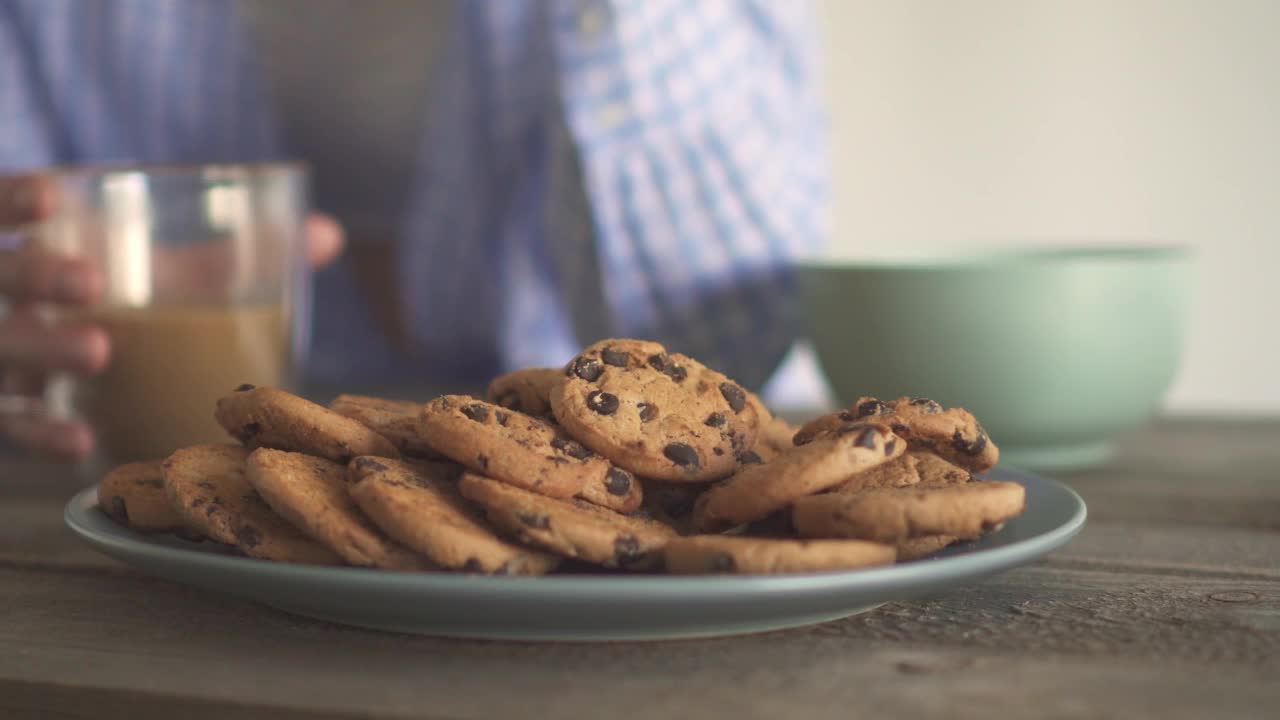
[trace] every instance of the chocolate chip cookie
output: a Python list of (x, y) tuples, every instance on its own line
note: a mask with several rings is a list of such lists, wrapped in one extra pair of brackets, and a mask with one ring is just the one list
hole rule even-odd
[(631, 569), (651, 568), (659, 561), (662, 546), (677, 533), (660, 522), (622, 514), (576, 499), (563, 501), (530, 492), (514, 486), (466, 472), (458, 483), (463, 496), (483, 506), (490, 522), (522, 542), (538, 546), (562, 556), (604, 566)]
[(944, 485), (968, 482), (973, 477), (969, 472), (926, 451), (911, 450), (898, 458), (853, 476), (835, 488), (831, 492), (857, 492), (874, 488)]
[(515, 575), (542, 575), (554, 569), (561, 560), (556, 556), (516, 545), (498, 536), (476, 508), (461, 496), (457, 488), (457, 466), (434, 463), (409, 462), (365, 456), (354, 459), (348, 467), (350, 496), (381, 529), (400, 542), (426, 556), (443, 568), (484, 574)]
[(341, 394), (330, 403), (329, 409), (343, 416), (355, 420), (388, 440), (405, 456), (436, 460), (444, 458), (432, 448), (420, 429), (419, 416), (421, 404), (409, 401), (395, 400), (361, 395)]
[(762, 423), (758, 439), (751, 451), (764, 462), (770, 461), (786, 450), (794, 447), (793, 438), (798, 429), (797, 427), (780, 418), (771, 417)]
[(119, 524), (144, 533), (161, 532), (185, 532), (185, 526), (181, 518), (171, 505), (164, 488), (161, 460), (123, 464), (111, 470), (102, 478), (97, 487), (98, 506), (110, 517)]
[(638, 475), (670, 481), (703, 482), (725, 477), (735, 470), (739, 455), (753, 449), (760, 421), (744, 389), (723, 375), (654, 342), (612, 339), (590, 345), (567, 365), (564, 380), (551, 391), (553, 415), (570, 434), (617, 465)]
[(1025, 506), (1025, 489), (1017, 482), (983, 481), (943, 486), (871, 489), (856, 493), (832, 493), (797, 499), (792, 507), (792, 519), (797, 532), (804, 537), (855, 538), (890, 543), (896, 543), (926, 535), (949, 535), (965, 539), (976, 538), (987, 530), (1021, 513)]
[(171, 505), (189, 528), (208, 538), (234, 547), (250, 557), (289, 562), (332, 565), (341, 564), (341, 558), (330, 549), (311, 539), (275, 513), (245, 479), (245, 469), (250, 450), (236, 445), (199, 445), (180, 450), (169, 456), (162, 465), (165, 489)]
[(388, 537), (366, 518), (348, 494), (346, 483), (346, 467), (323, 458), (297, 453), (260, 447), (247, 458), (246, 479), (274, 511), (310, 537), (333, 550), (351, 565), (392, 570), (417, 571), (430, 569), (434, 566), (423, 557)]
[(400, 454), (387, 439), (360, 423), (302, 398), (279, 389), (244, 385), (218, 400), (214, 417), (233, 437), (251, 448), (264, 447), (299, 452), (326, 458), (344, 464), (357, 455), (375, 455), (399, 458)]
[(887, 424), (914, 449), (929, 451), (952, 463), (972, 472), (983, 472), (995, 466), (998, 461), (998, 449), (972, 414), (962, 408), (944, 408), (938, 403), (927, 398), (905, 397), (886, 402), (872, 397), (862, 397), (850, 408), (814, 420), (802, 427), (794, 439), (797, 445), (803, 444), (820, 434), (851, 419), (870, 420)]
[(602, 478), (589, 480), (575, 497), (586, 501), (624, 514), (634, 512), (643, 502), (643, 486), (633, 474), (619, 467), (612, 466)]
[(755, 444), (752, 449), (761, 460), (766, 462), (771, 460), (783, 451), (795, 446), (793, 440), (798, 428), (785, 420), (774, 415), (757, 395), (748, 391), (747, 396), (748, 403), (756, 409), (759, 430)]
[(893, 563), (895, 559), (895, 546), (859, 540), (804, 540), (717, 535), (699, 535), (675, 539), (667, 543), (663, 551), (667, 571), (677, 574), (782, 574), (846, 570)]
[(590, 483), (606, 485), (613, 467), (609, 462), (566, 434), (563, 430), (543, 420), (463, 395), (445, 395), (427, 403), (422, 410), (421, 417), (424, 431), (441, 453), (476, 472), (547, 496), (564, 499), (578, 494)]
[(733, 476), (709, 489), (698, 498), (693, 515), (693, 526), (701, 532), (718, 532), (765, 517), (799, 498), (835, 487), (854, 475), (901, 456), (907, 445), (885, 426), (877, 423), (849, 423), (803, 446), (790, 449), (769, 463), (744, 466)]
[(915, 560), (931, 555), (960, 540), (960, 538), (949, 535), (927, 535), (902, 541), (897, 544), (897, 559), (900, 563)]
[(852, 410), (843, 409), (810, 420), (801, 426), (793, 435), (792, 445), (799, 446), (807, 444), (819, 436), (844, 425), (858, 421)]
[(543, 416), (551, 413), (550, 398), (552, 388), (560, 382), (564, 372), (558, 368), (524, 368), (500, 376), (492, 380), (486, 390), (485, 401), (533, 416)]

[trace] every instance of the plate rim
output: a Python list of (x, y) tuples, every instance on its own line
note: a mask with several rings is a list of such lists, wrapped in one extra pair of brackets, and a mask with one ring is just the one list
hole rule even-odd
[[(72, 531), (96, 549), (148, 575), (165, 575), (109, 552), (108, 547), (128, 556), (146, 552), (159, 560), (176, 563), (189, 562), (193, 569), (206, 569), (275, 582), (296, 582), (314, 584), (357, 584), (366, 588), (398, 592), (406, 591), (502, 594), (553, 600), (567, 591), (602, 597), (633, 597), (641, 590), (648, 598), (697, 596), (715, 598), (776, 592), (830, 591), (906, 587), (998, 572), (1061, 548), (1083, 529), (1088, 519), (1088, 507), (1077, 492), (1060, 481), (1019, 470), (1002, 468), (1002, 473), (1025, 485), (1025, 480), (1048, 484), (1071, 499), (1076, 507), (1068, 520), (1044, 532), (995, 548), (880, 567), (828, 572), (767, 575), (555, 575), (542, 577), (490, 576), (445, 572), (394, 572), (363, 568), (295, 564), (213, 553), (149, 542), (146, 536), (124, 527), (113, 527), (109, 534), (82, 523), (80, 516), (98, 507), (95, 485), (74, 494), (64, 506), (63, 521)], [(103, 522), (112, 522), (102, 513)]]

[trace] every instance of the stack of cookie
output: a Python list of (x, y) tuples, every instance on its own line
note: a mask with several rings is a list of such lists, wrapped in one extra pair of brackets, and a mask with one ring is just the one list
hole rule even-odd
[(723, 375), (652, 341), (611, 339), (592, 344), (562, 368), (529, 368), (494, 379), (485, 398), (444, 395), (423, 404), (351, 395), (340, 396), (326, 408), (280, 390), (245, 385), (218, 401), (214, 417), (239, 443), (182, 448), (165, 460), (117, 467), (99, 485), (99, 506), (116, 521), (143, 532), (171, 532), (221, 543), (249, 557), (288, 562), (339, 564), (394, 570), (536, 575), (590, 566), (631, 571), (687, 573), (771, 573), (843, 570), (918, 558), (962, 539), (974, 538), (1023, 511), (1022, 486), (972, 478), (996, 464), (998, 450), (970, 413), (918, 398), (860, 399), (852, 408), (815, 419), (798, 429), (773, 416), (757, 397)]

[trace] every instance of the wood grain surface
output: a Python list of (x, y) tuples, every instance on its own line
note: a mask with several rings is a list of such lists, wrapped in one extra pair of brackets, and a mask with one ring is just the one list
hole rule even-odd
[(1125, 439), (1121, 454), (1104, 469), (1064, 477), (1089, 503), (1090, 523), (1074, 542), (1041, 562), (927, 600), (890, 604), (860, 616), (804, 629), (718, 640), (580, 645), (449, 640), (364, 631), (286, 615), (258, 605), (143, 576), (90, 550), (61, 525), (62, 504), (88, 479), (40, 462), (0, 458), (0, 718), (479, 718), (483, 717), (630, 718), (653, 717), (745, 718), (956, 717), (1148, 718), (1275, 717), (1280, 698), (1280, 421), (1162, 421)]

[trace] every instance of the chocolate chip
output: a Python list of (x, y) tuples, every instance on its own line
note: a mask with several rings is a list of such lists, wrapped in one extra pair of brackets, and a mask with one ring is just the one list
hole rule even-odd
[(589, 408), (599, 414), (608, 416), (614, 414), (617, 410), (619, 406), (619, 401), (616, 395), (602, 391), (596, 390), (588, 394), (586, 398), (586, 403)]
[(119, 496), (115, 496), (111, 498), (109, 509), (108, 507), (107, 514), (113, 519), (121, 524), (127, 525), (129, 520), (127, 507), (125, 499)]
[(721, 413), (711, 413), (704, 422), (705, 425), (712, 427), (723, 427), (727, 421), (725, 415)]
[(478, 403), (474, 403), (463, 407), (461, 410), (462, 414), (471, 420), (482, 423), (487, 420), (489, 412), (486, 406)]
[(158, 489), (163, 488), (163, 480), (160, 478), (140, 478), (135, 480), (135, 485), (154, 488)]
[(540, 529), (547, 529), (550, 525), (550, 520), (548, 516), (542, 514), (525, 512), (517, 513), (517, 519), (523, 524), (529, 527)]
[(663, 453), (666, 458), (675, 464), (695, 470), (699, 467), (699, 458), (695, 449), (688, 445), (683, 443), (670, 443), (664, 448)]
[(597, 360), (584, 356), (575, 358), (572, 364), (572, 373), (581, 379), (590, 382), (596, 381), (602, 373), (603, 369)]
[(235, 392), (243, 392), (255, 389), (255, 386), (251, 384), (245, 383), (235, 388)]
[(246, 424), (240, 428), (237, 437), (242, 443), (249, 443), (257, 434), (261, 432), (261, 425), (256, 422), (252, 422)]
[(480, 467), (482, 471), (487, 471), (489, 464), (489, 459), (486, 455), (482, 454), (477, 454), (477, 463)]
[(896, 439), (890, 439), (885, 443), (884, 450), (884, 454), (887, 456), (892, 455), (896, 447)]
[(614, 350), (611, 348), (604, 348), (601, 353), (601, 358), (604, 363), (612, 366), (625, 368), (628, 364), (629, 356), (627, 352)]
[(977, 436), (972, 440), (966, 440), (958, 428), (955, 432), (952, 439), (952, 446), (960, 452), (970, 456), (975, 456), (981, 454), (985, 449), (988, 443), (988, 438), (984, 430), (979, 426)]
[(723, 448), (717, 446), (713, 448), (713, 453), (717, 456), (723, 456), (724, 452)]
[(586, 460), (592, 456), (592, 452), (579, 443), (570, 439), (557, 437), (551, 441), (551, 446), (568, 456), (578, 460)]
[(495, 418), (498, 424), (504, 427), (507, 426), (511, 416), (510, 413), (505, 412), (501, 411), (495, 411)]
[(628, 534), (623, 534), (616, 538), (614, 544), (614, 554), (617, 565), (624, 566), (632, 564), (644, 558), (646, 553), (641, 552), (639, 540), (634, 535)]
[(925, 414), (937, 414), (942, 412), (943, 410), (940, 404), (930, 399), (921, 397), (912, 397), (908, 403), (912, 406), (921, 408)]
[(662, 354), (656, 354), (648, 358), (648, 363), (650, 367), (666, 375), (676, 382), (681, 382), (687, 378), (687, 371), (682, 367), (670, 360), (669, 356)]
[(483, 567), (479, 560), (474, 557), (469, 557), (460, 568), (464, 572), (474, 572), (476, 573), (483, 572)]
[(190, 507), (194, 509), (199, 507), (205, 504), (206, 500), (203, 498), (194, 498), (190, 503)]
[(354, 462), (355, 468), (360, 471), (373, 472), (385, 472), (389, 470), (387, 466), (375, 459), (370, 457), (359, 457)]
[(738, 455), (738, 459), (741, 464), (763, 464), (763, 459), (752, 449)]
[(855, 416), (851, 412), (847, 410), (841, 410), (837, 415), (838, 419), (843, 422), (852, 422), (856, 420)]
[(910, 429), (906, 424), (899, 422), (891, 422), (890, 425), (891, 430), (896, 434), (905, 436), (910, 433)]
[(497, 397), (497, 404), (501, 406), (509, 409), (518, 411), (521, 410), (521, 403), (519, 394), (515, 392), (510, 392)]
[(254, 527), (247, 525), (238, 525), (234, 528), (233, 533), (237, 541), (242, 545), (246, 547), (251, 548), (258, 546), (262, 540), (260, 532)]
[(876, 445), (876, 438), (879, 433), (873, 428), (867, 427), (860, 432), (854, 442), (856, 446), (870, 449), (874, 449)]
[(738, 413), (742, 411), (746, 404), (746, 395), (742, 388), (730, 382), (725, 382), (720, 384), (719, 388), (722, 395), (728, 403), (733, 412)]
[(658, 412), (657, 406), (654, 404), (646, 402), (641, 402), (637, 404), (639, 411), (639, 417), (642, 423), (651, 421), (655, 418)]
[(716, 552), (707, 557), (706, 563), (707, 571), (721, 573), (732, 573), (736, 568), (736, 564), (733, 558), (729, 554), (722, 552)]
[(547, 460), (555, 464), (559, 465), (568, 464), (570, 461), (566, 458), (560, 456), (554, 455), (545, 456)]
[(861, 418), (876, 415), (883, 415), (891, 413), (891, 409), (885, 402), (872, 398), (859, 403), (856, 408), (856, 417)]
[(620, 468), (614, 467), (609, 469), (605, 479), (605, 488), (611, 494), (617, 496), (624, 496), (628, 494), (630, 490), (632, 482), (632, 477), (630, 473)]

